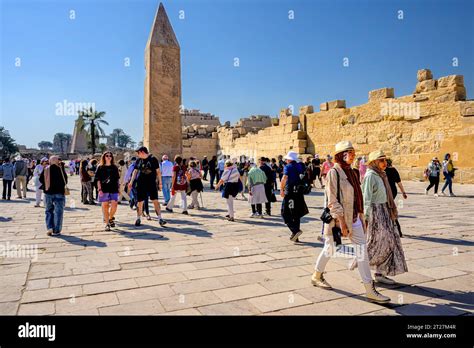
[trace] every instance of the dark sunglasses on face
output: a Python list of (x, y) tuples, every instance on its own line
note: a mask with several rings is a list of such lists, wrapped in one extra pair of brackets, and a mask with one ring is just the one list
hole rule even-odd
[(113, 156), (109, 154), (105, 155), (105, 157), (107, 157), (111, 158)]

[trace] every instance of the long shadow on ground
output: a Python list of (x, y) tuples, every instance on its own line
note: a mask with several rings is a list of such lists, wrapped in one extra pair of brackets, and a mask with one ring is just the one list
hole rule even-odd
[(90, 240), (83, 239), (75, 236), (67, 235), (61, 235), (63, 234), (54, 237), (56, 238), (64, 240), (64, 241), (74, 245), (89, 246), (102, 247), (106, 247), (107, 245), (105, 242)]

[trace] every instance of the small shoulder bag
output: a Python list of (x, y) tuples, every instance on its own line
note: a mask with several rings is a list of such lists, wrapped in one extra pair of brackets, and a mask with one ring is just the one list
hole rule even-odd
[(65, 187), (64, 188), (64, 195), (70, 195), (70, 191), (67, 185), (64, 175), (63, 169), (60, 167), (59, 167), (61, 172)]

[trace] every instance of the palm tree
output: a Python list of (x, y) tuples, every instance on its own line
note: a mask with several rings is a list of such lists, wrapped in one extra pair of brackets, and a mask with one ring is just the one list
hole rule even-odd
[(93, 155), (96, 151), (96, 141), (99, 137), (99, 134), (105, 137), (105, 132), (102, 127), (102, 125), (108, 125), (108, 122), (102, 119), (107, 114), (103, 111), (99, 112), (95, 111), (91, 106), (90, 109), (85, 109), (79, 112), (79, 126), (81, 130), (86, 130), (88, 134), (90, 141), (90, 145)]
[(18, 147), (14, 139), (12, 139), (8, 131), (2, 126), (0, 126), (0, 154), (2, 157), (6, 155), (10, 155), (18, 151)]
[(113, 140), (114, 144), (114, 146), (120, 147), (120, 137), (126, 134), (125, 133), (122, 129), (114, 129), (110, 135)]
[[(72, 139), (72, 136), (69, 134), (61, 133), (57, 133), (54, 135), (53, 144), (53, 149), (54, 151), (62, 153), (66, 153), (68, 149)], [(65, 150), (66, 147), (66, 152)]]
[(53, 143), (49, 141), (42, 141), (38, 143), (38, 148), (39, 146), (40, 150), (46, 151), (52, 149), (53, 145)]
[(125, 134), (123, 134), (118, 137), (118, 146), (121, 148), (126, 148), (131, 144), (132, 140), (132, 139), (129, 135)]

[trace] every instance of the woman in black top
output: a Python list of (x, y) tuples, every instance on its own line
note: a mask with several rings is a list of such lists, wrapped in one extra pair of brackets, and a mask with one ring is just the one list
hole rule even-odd
[(95, 175), (99, 193), (99, 202), (101, 202), (106, 231), (110, 231), (110, 227), (115, 227), (114, 216), (116, 212), (118, 203), (119, 193), (119, 184), (120, 176), (118, 168), (114, 163), (113, 153), (109, 152), (105, 152), (102, 156)]
[(317, 154), (314, 159), (313, 158), (311, 162), (312, 168), (312, 181), (313, 187), (317, 188), (316, 187), (316, 182), (315, 184), (316, 179), (318, 179), (321, 187), (323, 186), (321, 178), (321, 162), (318, 155), (316, 158)]

